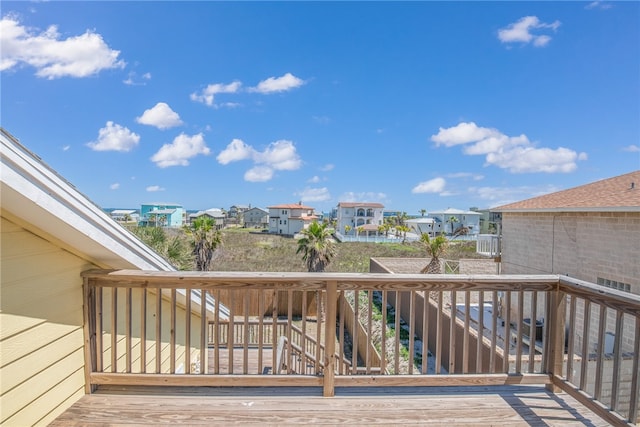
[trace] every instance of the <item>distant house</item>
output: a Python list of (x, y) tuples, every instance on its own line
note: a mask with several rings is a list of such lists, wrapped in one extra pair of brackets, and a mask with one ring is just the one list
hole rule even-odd
[(110, 216), (115, 220), (121, 222), (129, 222), (129, 221), (138, 223), (139, 217), (137, 210), (125, 209), (115, 209), (110, 212)]
[(238, 204), (240, 205), (234, 205), (229, 208), (228, 215), (231, 218), (235, 218), (252, 208), (251, 207), (250, 205), (244, 205)]
[(2, 398), (0, 402), (0, 424), (5, 426), (47, 425), (85, 394), (83, 314), (83, 271), (94, 268), (116, 269), (173, 270), (172, 266), (90, 201), (7, 132), (0, 127), (1, 178), (0, 261), (2, 267), (0, 325), (0, 376), (2, 384)]
[(502, 272), (508, 274), (560, 274), (634, 293), (640, 295), (640, 170), (626, 174), (558, 192), (494, 208), (492, 211), (502, 213)]
[(269, 224), (269, 213), (267, 210), (255, 207), (244, 212), (243, 216), (244, 222), (244, 227), (264, 228), (268, 228)]
[(269, 211), (269, 232), (275, 234), (294, 235), (306, 227), (318, 218), (314, 213), (314, 208), (297, 203), (298, 204), (286, 204), (276, 205), (268, 207)]
[(410, 230), (412, 232), (419, 235), (424, 234), (429, 234), (431, 237), (437, 234), (434, 227), (437, 221), (433, 218), (425, 217), (419, 217), (406, 220), (406, 223)]
[(200, 211), (196, 212), (189, 215), (189, 223), (192, 223), (195, 219), (200, 218), (204, 216), (210, 218), (217, 229), (222, 229), (224, 226), (226, 216), (223, 210), (218, 208), (207, 209), (209, 210)]
[(142, 203), (140, 213), (141, 219), (140, 224), (144, 226), (178, 227), (184, 226), (186, 213), (183, 207), (179, 204), (167, 203), (148, 203), (143, 205)]
[[(378, 226), (383, 224), (384, 209), (384, 205), (379, 203), (357, 202), (339, 202), (337, 206), (337, 229), (340, 233), (349, 234), (355, 234), (358, 228), (362, 226), (367, 233), (371, 231), (376, 232)], [(346, 226), (350, 227), (349, 233), (344, 232)]]
[(460, 234), (475, 235), (479, 233), (480, 227), (480, 218), (482, 214), (476, 211), (467, 211), (451, 208), (449, 208), (443, 211), (435, 211), (427, 213), (427, 218), (434, 218), (434, 232), (439, 233), (444, 232), (445, 234), (452, 235)]

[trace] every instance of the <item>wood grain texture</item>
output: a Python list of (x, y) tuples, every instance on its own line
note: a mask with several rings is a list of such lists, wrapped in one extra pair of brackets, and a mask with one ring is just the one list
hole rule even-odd
[(199, 388), (124, 389), (120, 388), (102, 388), (96, 393), (84, 397), (54, 421), (50, 426), (103, 426), (126, 425), (249, 425), (263, 426), (276, 425), (349, 425), (353, 426), (392, 425), (467, 425), (520, 426), (544, 425), (549, 426), (604, 426), (608, 424), (567, 395), (553, 395), (540, 387), (522, 386), (500, 387), (423, 388), (417, 387), (402, 390), (378, 389), (336, 389), (336, 396), (323, 399), (321, 388)]

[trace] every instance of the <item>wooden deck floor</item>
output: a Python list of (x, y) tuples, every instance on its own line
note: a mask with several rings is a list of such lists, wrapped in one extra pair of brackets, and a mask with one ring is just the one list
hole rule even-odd
[(609, 425), (566, 394), (552, 394), (540, 386), (393, 388), (338, 388), (334, 398), (323, 398), (321, 388), (181, 388), (107, 387), (103, 386), (94, 394), (85, 396), (53, 422), (51, 426), (191, 425), (241, 425), (267, 426), (290, 425), (430, 425), (555, 426), (604, 426)]

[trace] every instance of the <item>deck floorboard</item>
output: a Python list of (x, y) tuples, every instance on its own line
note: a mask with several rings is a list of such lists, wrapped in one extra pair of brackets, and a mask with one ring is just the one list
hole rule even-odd
[(568, 395), (550, 393), (540, 386), (368, 388), (338, 388), (334, 398), (323, 398), (321, 388), (294, 387), (262, 388), (231, 387), (227, 388), (207, 387), (131, 387), (101, 386), (96, 393), (83, 397), (54, 421), (51, 426), (113, 426), (136, 425), (254, 425), (258, 426), (283, 425), (429, 425), (558, 426), (604, 426), (608, 424)]

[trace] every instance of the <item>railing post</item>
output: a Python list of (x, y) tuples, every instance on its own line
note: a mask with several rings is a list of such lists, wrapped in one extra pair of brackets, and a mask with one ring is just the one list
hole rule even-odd
[(553, 378), (555, 375), (562, 376), (564, 352), (564, 341), (566, 314), (566, 294), (560, 290), (549, 292), (550, 296), (548, 304), (549, 316), (549, 331), (548, 356), (546, 359), (547, 365), (545, 371), (551, 376), (552, 382), (546, 386), (547, 390), (556, 393), (563, 391), (553, 383)]
[(84, 327), (83, 325), (84, 339), (85, 393), (90, 394), (98, 387), (91, 384), (91, 374), (96, 371), (97, 364), (96, 335), (96, 317), (95, 288), (89, 286), (89, 279), (85, 277), (83, 280), (83, 313)]
[(337, 281), (328, 281), (326, 284), (326, 298), (325, 335), (325, 352), (323, 378), (323, 397), (333, 397), (335, 393), (334, 379), (335, 375), (335, 365), (336, 361), (335, 354), (336, 332), (337, 300)]

